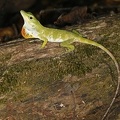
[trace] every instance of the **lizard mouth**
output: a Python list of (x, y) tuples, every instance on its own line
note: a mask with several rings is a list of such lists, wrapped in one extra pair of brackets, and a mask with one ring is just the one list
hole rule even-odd
[(20, 12), (23, 18), (25, 18), (26, 15), (27, 17), (27, 13), (25, 11), (21, 10)]
[(33, 16), (30, 12), (26, 12), (23, 10), (20, 11), (20, 12), (25, 22), (30, 22), (32, 20), (30, 19), (34, 17)]

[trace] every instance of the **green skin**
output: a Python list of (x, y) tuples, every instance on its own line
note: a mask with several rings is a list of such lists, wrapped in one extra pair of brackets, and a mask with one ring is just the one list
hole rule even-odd
[(102, 119), (103, 120), (104, 120), (108, 113), (110, 109), (114, 102), (119, 90), (120, 80), (120, 73), (119, 66), (115, 58), (110, 51), (100, 44), (91, 40), (84, 38), (78, 33), (76, 32), (70, 32), (65, 30), (61, 30), (57, 29), (49, 28), (42, 26), (40, 22), (34, 17), (32, 13), (23, 11), (22, 9), (20, 12), (24, 20), (24, 24), (23, 27), (28, 36), (27, 37), (23, 36), (26, 38), (38, 38), (43, 41), (43, 43), (41, 47), (42, 48), (44, 48), (48, 41), (51, 42), (59, 42), (61, 46), (67, 48), (70, 53), (72, 51), (76, 48), (72, 45), (70, 45), (74, 42), (79, 42), (92, 45), (98, 47), (108, 54), (112, 59), (114, 62), (117, 69), (118, 75), (118, 82), (116, 91), (113, 99), (112, 100), (110, 105), (106, 111)]

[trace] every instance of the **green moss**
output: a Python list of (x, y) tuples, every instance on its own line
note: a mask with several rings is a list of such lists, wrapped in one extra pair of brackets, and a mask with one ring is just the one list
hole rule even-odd
[(5, 66), (5, 65), (0, 67), (1, 71), (0, 73), (2, 77), (1, 78), (0, 94), (16, 91), (18, 92), (19, 90), (19, 97), (22, 96), (22, 97), (25, 95), (21, 95), (29, 92), (35, 85), (37, 90), (38, 87), (39, 88), (41, 89), (41, 92), (46, 89), (48, 89), (47, 87), (51, 84), (56, 81), (62, 80), (65, 75), (70, 74), (75, 75), (79, 75), (86, 74), (84, 73), (90, 70), (88, 69), (90, 68), (86, 67), (85, 63), (80, 60), (81, 57), (77, 55), (79, 54), (77, 53), (71, 53), (59, 58), (55, 58), (57, 59), (52, 58), (46, 59), (42, 59), (24, 62), (18, 63), (20, 64), (15, 64), (11, 66)]
[(0, 57), (0, 61), (3, 62), (4, 62), (10, 59), (11, 58), (11, 54), (9, 53), (4, 54), (6, 55), (1, 55)]

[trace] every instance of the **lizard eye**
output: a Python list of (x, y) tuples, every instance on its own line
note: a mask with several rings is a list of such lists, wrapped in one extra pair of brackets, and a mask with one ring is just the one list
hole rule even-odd
[(32, 19), (34, 18), (30, 16), (29, 18)]

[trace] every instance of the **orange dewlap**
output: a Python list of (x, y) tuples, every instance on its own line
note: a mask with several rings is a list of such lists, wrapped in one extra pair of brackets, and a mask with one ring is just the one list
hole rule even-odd
[(22, 27), (21, 33), (24, 38), (33, 38), (33, 36), (26, 32), (24, 27)]

